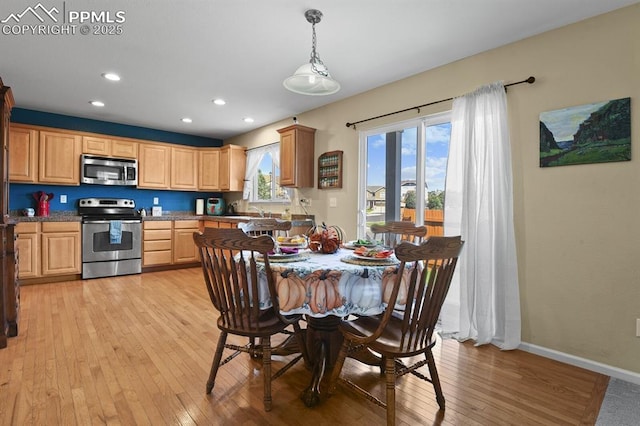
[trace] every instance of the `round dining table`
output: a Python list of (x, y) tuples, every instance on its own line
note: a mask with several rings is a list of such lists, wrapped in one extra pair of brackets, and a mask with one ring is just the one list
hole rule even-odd
[[(303, 314), (307, 320), (306, 342), (312, 365), (313, 375), (310, 385), (302, 392), (301, 397), (307, 406), (317, 405), (321, 397), (320, 384), (326, 371), (332, 368), (342, 342), (342, 336), (338, 329), (341, 319), (353, 315), (378, 315), (384, 311), (398, 272), (398, 260), (392, 255), (387, 258), (367, 258), (358, 256), (353, 250), (342, 248), (332, 254), (315, 253), (308, 250), (301, 250), (296, 253), (280, 253), (269, 256), (269, 263), (273, 275), (281, 312), (286, 315)], [(264, 263), (258, 263), (261, 308), (269, 308), (271, 304), (268, 292)], [(380, 359), (368, 353), (357, 357), (362, 361), (372, 365), (380, 365)]]

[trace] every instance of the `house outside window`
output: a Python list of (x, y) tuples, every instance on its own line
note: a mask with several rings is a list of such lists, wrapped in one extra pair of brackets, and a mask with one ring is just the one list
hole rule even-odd
[(290, 199), (289, 190), (280, 186), (280, 170), (273, 160), (271, 153), (265, 153), (258, 167), (258, 171), (255, 176), (253, 186), (256, 190), (253, 192), (251, 202), (289, 202)]
[(360, 144), (359, 199), (358, 237), (370, 236), (370, 224), (388, 221), (408, 220), (420, 224), (427, 225), (429, 235), (439, 235), (433, 227), (440, 227), (441, 233), (444, 204), (444, 186), (451, 126), (450, 112), (445, 112), (360, 133)]

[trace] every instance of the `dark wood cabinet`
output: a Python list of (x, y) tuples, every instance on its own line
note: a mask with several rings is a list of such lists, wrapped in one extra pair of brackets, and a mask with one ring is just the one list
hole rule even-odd
[(10, 87), (5, 86), (0, 77), (0, 135), (2, 147), (0, 154), (0, 171), (2, 176), (0, 190), (0, 211), (2, 219), (0, 225), (0, 339), (0, 348), (7, 347), (7, 338), (17, 335), (18, 329), (17, 325), (19, 305), (19, 283), (17, 279), (17, 259), (15, 235), (15, 225), (9, 223), (9, 123), (10, 113), (14, 103), (12, 92)]

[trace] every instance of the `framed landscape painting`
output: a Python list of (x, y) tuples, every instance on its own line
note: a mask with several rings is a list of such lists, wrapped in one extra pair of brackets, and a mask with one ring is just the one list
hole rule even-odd
[(630, 97), (619, 99), (544, 112), (540, 114), (540, 167), (545, 167), (580, 164), (625, 161), (631, 160), (631, 128)]

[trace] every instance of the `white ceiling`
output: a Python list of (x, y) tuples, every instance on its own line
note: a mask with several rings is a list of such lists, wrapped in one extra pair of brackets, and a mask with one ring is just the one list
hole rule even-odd
[[(5, 84), (12, 87), (17, 107), (209, 137), (224, 139), (471, 55), (638, 2), (634, 0), (256, 0), (109, 0), (1, 0), (0, 21), (41, 3), (46, 9), (58, 8), (58, 23), (72, 11), (108, 11), (114, 19), (118, 11), (125, 12), (120, 35), (81, 35), (78, 23), (75, 35), (5, 35), (5, 24), (0, 24), (0, 74)], [(318, 53), (342, 88), (337, 94), (321, 97), (299, 95), (285, 90), (281, 82), (308, 59), (311, 49), (311, 26), (304, 17), (304, 10), (317, 8), (325, 15), (316, 27)], [(116, 84), (105, 80), (100, 75), (109, 71), (120, 73), (122, 80)], [(34, 15), (28, 13), (21, 17), (20, 24), (39, 24)], [(98, 109), (88, 104), (93, 99), (104, 100), (106, 107)], [(227, 105), (220, 107), (211, 102), (216, 97), (225, 98)], [(247, 125), (242, 118), (252, 116), (256, 122)], [(181, 117), (193, 118), (192, 124), (181, 123)], [(47, 17), (44, 24), (53, 25), (53, 21)]]

